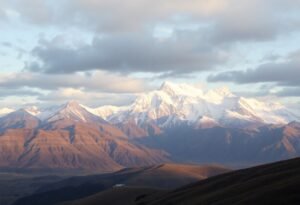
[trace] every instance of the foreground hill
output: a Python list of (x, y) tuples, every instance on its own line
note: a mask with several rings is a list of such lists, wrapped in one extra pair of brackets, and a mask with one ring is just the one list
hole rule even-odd
[(3, 205), (9, 205), (11, 204), (19, 198), (22, 197), (29, 195), (35, 192), (38, 187), (47, 185), (47, 184), (56, 182), (57, 181), (61, 181), (65, 177), (67, 176), (56, 176), (52, 175), (44, 176), (39, 176), (35, 174), (27, 173), (26, 174), (16, 173), (6, 172), (8, 173), (0, 172), (0, 204)]
[(122, 199), (126, 204), (133, 205), (200, 205), (234, 205), (257, 204), (255, 205), (276, 204), (280, 205), (287, 204), (300, 204), (300, 192), (299, 188), (300, 184), (300, 158), (290, 160), (259, 166), (242, 170), (235, 171), (209, 178), (169, 192), (160, 190), (150, 191), (143, 188), (137, 188), (133, 189), (129, 187), (125, 187), (120, 189), (113, 189), (98, 193), (88, 197), (77, 200), (67, 202), (61, 204), (68, 205), (76, 205), (80, 204), (89, 205), (106, 204), (111, 197), (111, 205), (117, 205), (122, 204), (118, 199)]
[(300, 158), (288, 160), (274, 163), (226, 173), (197, 182), (172, 191), (154, 189), (147, 189), (143, 187), (133, 187), (127, 186), (119, 188), (108, 189), (79, 199), (57, 203), (60, 205), (77, 205), (81, 204), (88, 205), (108, 204), (113, 205), (125, 204), (132, 205), (221, 205), (234, 205), (257, 204), (255, 205), (276, 204), (280, 205), (287, 204), (300, 204), (300, 192), (299, 188), (300, 184)]
[(205, 179), (209, 177), (217, 175), (228, 171), (230, 170), (222, 166), (214, 165), (206, 165), (202, 166), (198, 165), (176, 164), (162, 164), (164, 165), (159, 165), (146, 168), (129, 169), (125, 169), (117, 173), (120, 175), (136, 173), (133, 176), (122, 182), (128, 186), (143, 186), (147, 187), (169, 189), (174, 188), (196, 181)]
[(57, 204), (58, 205), (97, 205), (101, 204), (118, 205), (136, 205), (138, 200), (148, 195), (155, 196), (159, 196), (166, 192), (165, 190), (155, 189), (146, 188), (140, 187), (127, 187), (123, 188), (112, 188), (102, 192), (100, 192), (88, 197), (74, 201), (64, 202)]
[(173, 189), (194, 182), (205, 179), (205, 178), (230, 171), (226, 168), (214, 165), (201, 166), (191, 165), (169, 164), (165, 164), (161, 165), (141, 168), (126, 169), (110, 174), (88, 176), (74, 177), (40, 187), (35, 194), (20, 199), (14, 204), (19, 205), (26, 205), (28, 204), (33, 205), (38, 204), (49, 205), (82, 198), (87, 197), (92, 195), (109, 189), (116, 184), (125, 184), (126, 187), (138, 188), (139, 187), (145, 187), (153, 189)]
[(158, 197), (153, 196), (146, 199), (141, 200), (136, 204), (153, 205), (160, 205), (164, 204), (177, 205), (183, 205), (187, 204), (191, 205), (198, 204), (209, 205), (228, 204), (232, 205), (243, 204), (254, 204), (258, 205), (271, 204), (300, 204), (300, 158), (269, 164), (242, 170), (232, 172), (207, 179), (197, 183), (181, 188)]

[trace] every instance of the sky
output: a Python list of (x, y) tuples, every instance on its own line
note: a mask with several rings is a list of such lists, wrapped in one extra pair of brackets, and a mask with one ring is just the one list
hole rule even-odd
[(163, 0), (62, 0), (58, 1), (44, 0), (0, 0), (0, 107), (18, 107), (34, 104), (45, 105), (64, 102), (70, 100), (77, 100), (92, 107), (107, 104), (120, 105), (127, 104), (139, 93), (158, 88), (162, 82), (166, 81), (202, 84), (209, 88), (227, 86), (234, 92), (247, 97), (277, 100), (289, 106), (300, 106), (300, 0)]

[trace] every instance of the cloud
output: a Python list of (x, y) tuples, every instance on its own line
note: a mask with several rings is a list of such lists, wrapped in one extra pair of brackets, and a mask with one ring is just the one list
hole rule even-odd
[(294, 87), (292, 88), (283, 88), (279, 91), (278, 91), (274, 94), (281, 97), (300, 97), (300, 91), (299, 87)]
[(178, 0), (167, 0), (163, 1), (155, 0), (130, 0), (126, 1), (112, 0), (103, 0), (99, 1), (93, 0), (64, 0), (54, 3), (50, 0), (38, 1), (40, 0), (16, 0), (10, 2), (8, 8), (14, 10), (19, 14), (21, 19), (39, 25), (64, 26), (86, 28), (95, 31), (113, 32), (134, 31), (144, 29), (146, 25), (150, 25), (163, 20), (171, 19), (175, 16), (180, 15), (200, 14), (206, 16), (215, 13), (223, 8), (226, 0), (212, 0), (208, 2), (203, 0), (198, 1), (194, 0), (188, 1), (189, 2)]
[(0, 45), (4, 47), (8, 47), (9, 48), (13, 46), (10, 42), (4, 41), (5, 42), (1, 42)]
[(6, 15), (5, 11), (4, 7), (5, 9), (5, 2), (4, 1), (0, 1), (0, 20), (2, 20), (6, 19)]
[(272, 62), (259, 65), (257, 68), (244, 70), (227, 71), (219, 73), (215, 75), (211, 75), (208, 77), (208, 81), (213, 82), (232, 82), (240, 84), (253, 83), (258, 83), (262, 82), (275, 83), (282, 86), (300, 86), (299, 75), (300, 77), (300, 51), (290, 53), (287, 57), (283, 62)]
[(287, 28), (293, 27), (298, 28), (293, 24), (295, 13), (299, 12), (300, 1), (290, 0), (285, 1), (279, 0), (267, 0), (263, 1), (257, 0), (191, 0), (187, 1), (179, 0), (129, 0), (125, 1), (113, 0), (64, 0), (54, 3), (50, 0), (16, 0), (8, 3), (8, 8), (15, 11), (20, 14), (20, 19), (42, 26), (53, 26), (62, 28), (73, 27), (84, 28), (91, 31), (101, 33), (127, 32), (140, 31), (152, 27), (161, 22), (172, 23), (185, 19), (189, 22), (198, 23), (209, 23), (215, 27), (214, 31), (216, 36), (220, 41), (245, 40), (264, 40), (275, 37), (279, 32), (287, 32)]
[(103, 105), (128, 105), (134, 100), (135, 96), (134, 94), (126, 94), (108, 93), (104, 93), (82, 89), (66, 88), (61, 88), (59, 89), (51, 92), (45, 95), (40, 96), (36, 99), (41, 102), (44, 103), (51, 103), (49, 104), (58, 103), (63, 103), (70, 100), (76, 100), (81, 103), (91, 106), (95, 107)]
[(105, 72), (93, 72), (89, 74), (80, 73), (72, 74), (73, 75), (67, 74), (50, 75), (46, 74), (25, 72), (20, 72), (0, 75), (0, 89), (17, 89), (26, 87), (29, 88), (36, 88), (44, 90), (55, 90), (61, 88), (72, 88), (76, 89), (83, 88), (87, 90), (96, 90), (100, 92), (127, 93), (131, 93), (140, 92), (149, 89), (149, 85), (148, 85), (141, 79), (125, 76), (118, 75)]
[(215, 24), (213, 34), (216, 41), (222, 42), (251, 41), (266, 41), (274, 39), (279, 33), (283, 32), (287, 32), (287, 29), (283, 29), (288, 26), (284, 20), (282, 16), (286, 16), (285, 12), (276, 6), (281, 2), (279, 1), (263, 1), (255, 0), (251, 1), (245, 0), (240, 1), (226, 1), (229, 2), (225, 10), (220, 11), (217, 15), (213, 16)]
[(274, 62), (280, 59), (282, 57), (278, 54), (274, 53), (270, 53), (262, 57), (260, 61), (263, 62), (267, 62), (265, 61), (270, 62)]
[[(95, 37), (93, 41), (79, 45), (66, 45), (68, 40), (63, 39), (61, 43), (55, 43), (55, 38), (49, 40), (41, 39), (36, 47), (32, 51), (32, 58), (26, 62), (25, 69), (30, 71), (52, 73), (71, 73), (79, 71), (102, 70), (123, 73), (144, 72), (159, 73), (177, 76), (175, 75), (216, 69), (220, 65), (225, 65), (237, 42), (258, 42), (274, 40), (281, 35), (285, 35), (299, 29), (299, 20), (300, 3), (288, 0), (283, 3), (281, 0), (268, 0), (264, 1), (256, 0), (213, 0), (209, 1), (201, 0), (184, 1), (180, 0), (167, 0), (163, 1), (153, 0), (130, 0), (126, 1), (112, 0), (97, 1), (93, 0), (63, 0), (58, 3), (48, 0), (43, 1), (35, 0), (19, 0), (10, 6), (20, 14), (20, 19), (25, 19), (40, 26), (54, 27), (61, 31), (73, 28), (88, 32)], [(170, 37), (162, 39), (153, 37), (158, 26), (167, 26), (170, 30)], [(187, 25), (192, 25), (195, 29), (189, 29)]]
[(0, 92), (0, 98), (4, 98), (10, 96), (17, 96), (21, 97), (28, 96), (39, 96), (43, 95), (39, 92), (27, 89), (1, 89)]
[(0, 74), (0, 96), (1, 100), (6, 100), (6, 102), (0, 103), (0, 105), (9, 105), (12, 99), (16, 102), (12, 105), (33, 103), (34, 104), (48, 105), (62, 103), (71, 100), (77, 100), (81, 103), (92, 106), (98, 106), (107, 104), (116, 105), (122, 105), (129, 104), (134, 98), (137, 93), (145, 91), (152, 88), (150, 84), (147, 84), (145, 79), (132, 77), (123, 75), (119, 75), (101, 71), (95, 71), (97, 72), (66, 74), (52, 74), (52, 75), (40, 73), (20, 72), (5, 74)]
[(4, 11), (0, 8), (0, 20), (3, 20), (6, 16)]
[(130, 34), (126, 35), (112, 35), (101, 38), (95, 38), (92, 43), (77, 47), (72, 47), (57, 45), (51, 41), (41, 40), (39, 45), (33, 49), (32, 53), (37, 61), (28, 62), (25, 67), (26, 70), (50, 73), (70, 73), (80, 71), (101, 70), (112, 71), (121, 73), (142, 72), (149, 72), (158, 73), (163, 72), (184, 73), (208, 70), (219, 64), (224, 63), (227, 59), (227, 54), (222, 50), (211, 47), (201, 40), (201, 38), (195, 39), (187, 35), (178, 36), (178, 38), (173, 38), (162, 41), (146, 34)]
[(148, 26), (153, 26), (159, 22), (174, 22), (182, 21), (182, 18), (186, 19), (186, 23), (190, 22), (202, 24), (211, 24), (214, 29), (212, 34), (220, 41), (255, 40), (259, 41), (272, 39), (281, 32), (287, 32), (288, 29), (297, 29), (297, 25), (293, 25), (295, 15), (300, 9), (300, 1), (290, 0), (285, 1), (279, 0), (212, 0), (208, 1), (204, 0), (191, 0), (187, 1), (179, 0), (166, 0), (162, 1), (156, 0), (130, 0), (121, 2), (117, 0), (104, 0), (100, 1), (90, 0), (74, 0), (72, 7), (65, 4), (68, 9), (68, 15), (72, 14), (72, 19), (83, 25), (92, 25), (88, 23), (96, 19), (100, 19), (94, 24), (94, 30), (101, 31), (132, 31), (141, 30)]
[[(281, 35), (285, 35), (299, 29), (299, 17), (300, 5), (299, 1), (288, 0), (283, 2), (279, 0), (213, 0), (209, 1), (201, 0), (166, 0), (162, 1), (154, 0), (130, 0), (126, 1), (112, 0), (63, 0), (55, 3), (50, 0), (14, 0), (5, 4), (5, 8), (16, 13), (20, 21), (37, 25), (39, 29), (46, 27), (61, 32), (71, 32), (74, 28), (95, 37), (93, 41), (82, 45), (71, 46), (51, 44), (53, 40), (42, 40), (33, 50), (26, 63), (25, 69), (30, 71), (52, 73), (73, 73), (79, 71), (102, 70), (113, 72), (125, 73), (142, 72), (161, 73), (175, 76), (179, 74), (191, 73), (216, 69), (221, 65), (225, 65), (236, 43), (248, 41), (257, 42), (274, 40)], [(170, 38), (161, 39), (153, 37), (158, 26), (168, 26), (171, 32)], [(191, 31), (187, 25), (191, 25), (196, 28)]]
[(23, 21), (32, 23), (41, 26), (41, 25), (46, 26), (52, 26), (56, 24), (58, 25), (56, 21), (63, 15), (59, 12), (63, 11), (58, 8), (64, 8), (62, 0), (60, 4), (54, 4), (50, 2), (52, 1), (47, 0), (43, 1), (35, 0), (14, 0), (12, 1), (8, 1), (5, 5), (6, 10), (12, 11), (13, 12)]

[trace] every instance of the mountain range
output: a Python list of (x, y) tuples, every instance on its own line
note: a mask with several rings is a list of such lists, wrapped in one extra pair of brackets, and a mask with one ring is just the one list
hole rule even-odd
[[(292, 121), (299, 121), (300, 116), (296, 114), (294, 110), (290, 110), (280, 103), (274, 102), (267, 102), (252, 98), (247, 98), (233, 94), (229, 89), (225, 87), (211, 90), (205, 90), (189, 84), (177, 84), (169, 82), (164, 82), (159, 89), (145, 93), (139, 94), (132, 104), (125, 106), (115, 106), (109, 105), (93, 108), (80, 104), (75, 101), (71, 101), (64, 105), (56, 106), (40, 109), (34, 106), (24, 108), (25, 111), (41, 120), (53, 121), (57, 118), (67, 118), (84, 121), (93, 120), (91, 114), (98, 116), (107, 121), (113, 124), (128, 122), (133, 122), (139, 125), (146, 123), (153, 122), (160, 127), (171, 127), (183, 123), (190, 125), (202, 127), (205, 126), (214, 126), (218, 125), (228, 127), (237, 127), (246, 126), (254, 124), (286, 124)], [(0, 113), (3, 116), (15, 110), (8, 108), (1, 108)]]
[(81, 104), (75, 101), (71, 101), (65, 104), (47, 108), (25, 107), (16, 111), (6, 108), (0, 109), (1, 116), (0, 121), (0, 168), (36, 169), (95, 170), (105, 172), (114, 171), (124, 167), (145, 166), (171, 161), (184, 162), (213, 162), (237, 165), (261, 163), (299, 156), (300, 152), (300, 117), (292, 110), (279, 103), (261, 101), (254, 98), (246, 98), (232, 93), (226, 88), (207, 90), (187, 84), (176, 84), (166, 81), (159, 89), (139, 94), (131, 105), (123, 106), (114, 106), (110, 105), (93, 108)]

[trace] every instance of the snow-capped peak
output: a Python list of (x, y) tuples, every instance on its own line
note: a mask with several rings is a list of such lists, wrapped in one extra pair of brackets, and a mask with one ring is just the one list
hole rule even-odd
[(224, 96), (225, 97), (231, 97), (235, 96), (230, 90), (227, 86), (223, 86), (225, 87), (221, 87), (214, 90), (214, 91), (220, 95)]
[(54, 121), (64, 119), (72, 119), (77, 121), (81, 121), (85, 122), (89, 121), (89, 117), (88, 114), (91, 114), (76, 101), (70, 101), (65, 104), (59, 107), (55, 113), (46, 120), (49, 121)]
[(127, 108), (128, 107), (121, 107), (109, 105), (102, 106), (97, 108), (91, 108), (84, 105), (80, 105), (84, 108), (91, 113), (100, 117), (103, 119), (108, 120), (108, 117), (111, 116), (116, 113)]
[(218, 125), (222, 125), (256, 123), (281, 124), (295, 120), (299, 120), (299, 117), (293, 115), (283, 106), (277, 103), (271, 103), (259, 101), (255, 99), (239, 97), (234, 94), (226, 87), (204, 91), (204, 90), (192, 85), (186, 84), (177, 84), (169, 82), (164, 82), (160, 88), (156, 90), (141, 94), (137, 98), (132, 104), (125, 109), (119, 110), (115, 107), (112, 112), (107, 107), (105, 118), (110, 120), (114, 123), (120, 123), (126, 120), (132, 120), (138, 124), (144, 123), (148, 121), (152, 121), (156, 122), (158, 126), (167, 127), (182, 122), (196, 126), (201, 124)]
[(88, 111), (81, 105), (78, 102), (74, 101), (70, 101), (65, 104), (52, 110), (54, 111), (47, 116), (49, 116), (46, 120), (49, 122), (53, 122), (59, 120), (71, 120), (75, 121), (88, 122), (101, 121), (101, 118), (93, 114)]
[(167, 81), (163, 83), (160, 88), (159, 91), (162, 91), (166, 93), (171, 96), (175, 96), (177, 95), (188, 96), (203, 95), (203, 91), (200, 89), (195, 87), (195, 86), (183, 83), (179, 84), (172, 83), (168, 81)]
[(3, 116), (4, 116), (10, 113), (16, 111), (14, 109), (8, 108), (1, 108), (0, 111), (0, 117)]
[(37, 106), (29, 106), (31, 107), (26, 107), (24, 110), (34, 116), (38, 116), (41, 112)]
[(223, 103), (225, 98), (232, 98), (236, 97), (229, 89), (228, 87), (222, 87), (220, 88), (209, 90), (204, 94), (203, 98), (208, 102), (215, 104), (221, 104)]

